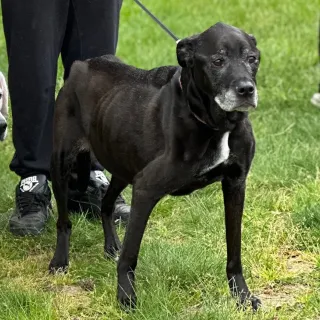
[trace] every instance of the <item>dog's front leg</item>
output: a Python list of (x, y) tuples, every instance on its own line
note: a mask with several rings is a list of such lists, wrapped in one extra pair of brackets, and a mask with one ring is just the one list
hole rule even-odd
[(162, 197), (175, 189), (181, 182), (180, 180), (183, 175), (179, 172), (180, 168), (175, 168), (172, 164), (168, 163), (163, 159), (157, 159), (151, 163), (141, 172), (137, 175), (133, 184), (133, 189), (131, 209), (131, 214), (127, 228), (117, 269), (118, 273), (118, 292), (117, 296), (120, 303), (125, 309), (130, 308), (134, 308), (136, 305), (135, 282), (135, 270), (141, 243), (148, 220), (153, 208)]
[(243, 274), (241, 259), (241, 228), (245, 194), (245, 178), (241, 179), (233, 179), (227, 178), (222, 181), (223, 195), (224, 195), (225, 215), (226, 235), (227, 245), (227, 268), (226, 268), (229, 285), (232, 295), (238, 298), (241, 305), (244, 305), (246, 301), (250, 300), (254, 310), (257, 310), (261, 302), (257, 297), (252, 296), (248, 288), (245, 280)]
[(142, 239), (148, 219), (153, 208), (159, 200), (159, 197), (155, 197), (148, 193), (148, 191), (139, 189), (134, 186), (131, 210), (131, 215), (124, 241), (118, 264), (118, 281), (117, 298), (123, 308), (127, 309), (136, 307), (135, 278), (135, 270), (137, 263), (138, 255)]

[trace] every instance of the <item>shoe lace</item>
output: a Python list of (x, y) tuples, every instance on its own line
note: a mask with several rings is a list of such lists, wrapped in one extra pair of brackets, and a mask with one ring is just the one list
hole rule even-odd
[(17, 196), (17, 205), (21, 216), (23, 216), (30, 213), (34, 213), (38, 212), (41, 207), (48, 205), (49, 201), (46, 197), (40, 194), (30, 192), (26, 192)]

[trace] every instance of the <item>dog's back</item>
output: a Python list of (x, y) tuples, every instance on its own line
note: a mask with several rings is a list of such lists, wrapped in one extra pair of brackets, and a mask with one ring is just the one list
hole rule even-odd
[[(112, 55), (107, 55), (83, 61), (77, 61), (73, 64), (69, 77), (61, 91), (65, 91), (67, 95), (73, 94), (76, 102), (68, 107), (74, 109), (68, 111), (71, 114), (79, 115), (85, 128), (88, 128), (91, 120), (91, 116), (102, 97), (106, 96), (110, 90), (123, 85), (127, 85), (139, 87), (151, 87), (159, 89), (168, 83), (176, 72), (179, 67), (175, 66), (164, 66), (147, 70), (136, 68), (126, 64), (116, 57)], [(92, 112), (83, 112), (82, 108), (88, 109), (92, 109)], [(81, 114), (86, 114), (86, 119), (81, 118)], [(75, 103), (81, 100), (81, 105)], [(56, 106), (59, 108), (59, 104)]]
[(111, 55), (107, 55), (83, 61), (76, 61), (72, 66), (70, 74), (69, 81), (73, 83), (74, 89), (77, 95), (93, 90), (97, 99), (100, 99), (102, 95), (104, 95), (112, 88), (118, 85), (125, 84), (135, 85), (152, 86), (156, 88), (160, 88), (169, 82), (178, 68), (177, 66), (166, 66), (155, 68), (148, 70), (140, 69), (126, 64), (116, 57)]
[(161, 87), (170, 81), (172, 77), (179, 67), (175, 66), (165, 66), (154, 68), (150, 70), (146, 70), (134, 67), (126, 64), (116, 57), (111, 55), (106, 55), (104, 56), (87, 60), (89, 70), (94, 74), (97, 73), (105, 73), (105, 76), (112, 79), (112, 85), (116, 85), (117, 83), (126, 82), (130, 81), (131, 85), (138, 84), (147, 85), (151, 85), (157, 88)]

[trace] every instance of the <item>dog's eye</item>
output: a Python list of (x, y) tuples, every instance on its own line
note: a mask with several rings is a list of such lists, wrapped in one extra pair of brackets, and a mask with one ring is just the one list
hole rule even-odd
[(248, 62), (251, 64), (255, 63), (256, 61), (256, 57), (254, 56), (249, 56), (248, 58)]
[(3, 94), (1, 92), (0, 95), (0, 99), (1, 99)]
[(216, 59), (218, 60), (214, 60), (213, 63), (215, 66), (220, 67), (223, 65), (223, 59)]

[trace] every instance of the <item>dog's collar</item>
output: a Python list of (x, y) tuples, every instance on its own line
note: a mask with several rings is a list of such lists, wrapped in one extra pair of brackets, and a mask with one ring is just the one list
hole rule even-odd
[[(197, 120), (202, 123), (208, 126), (209, 125), (198, 116), (190, 109), (191, 114), (197, 119), (195, 120)], [(182, 92), (183, 90), (183, 89), (181, 81), (181, 77), (180, 75), (179, 79), (178, 79), (181, 90)]]

